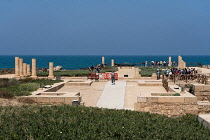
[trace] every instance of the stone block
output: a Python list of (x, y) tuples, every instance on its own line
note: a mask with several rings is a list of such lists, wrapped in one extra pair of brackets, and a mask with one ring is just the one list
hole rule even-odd
[(37, 102), (40, 103), (50, 103), (50, 98), (48, 97), (37, 97)]
[(61, 97), (50, 97), (50, 102), (53, 103), (65, 103), (65, 99)]
[(171, 97), (171, 102), (172, 102), (175, 103), (173, 102), (179, 103), (183, 103), (184, 101), (184, 97)]
[(204, 95), (204, 92), (202, 91), (198, 91), (194, 92), (195, 97), (196, 96), (200, 96)]
[(204, 96), (196, 96), (198, 101), (205, 101), (206, 100)]
[(171, 101), (171, 97), (158, 97), (158, 102), (163, 103), (170, 103)]
[(209, 91), (210, 93), (210, 85), (204, 85), (203, 88), (204, 91)]
[(146, 112), (150, 112), (151, 111), (151, 107), (146, 107), (140, 110), (142, 110), (142, 111)]
[(203, 91), (204, 87), (203, 89), (204, 85), (194, 85), (194, 91)]
[(203, 95), (208, 96), (210, 96), (210, 91), (208, 92), (203, 92)]
[(140, 109), (140, 104), (138, 103), (134, 103), (134, 109), (135, 111), (139, 111)]
[(65, 99), (65, 103), (68, 104), (72, 104), (73, 99), (70, 97), (66, 97)]
[(197, 97), (184, 97), (184, 102), (186, 103), (197, 104)]
[(146, 102), (146, 100), (147, 102), (146, 97), (138, 97), (137, 100), (137, 102)]
[(146, 101), (149, 103), (159, 102), (158, 101), (158, 97), (146, 97)]
[(163, 103), (167, 102), (166, 98), (164, 97), (158, 97), (158, 101), (159, 103)]

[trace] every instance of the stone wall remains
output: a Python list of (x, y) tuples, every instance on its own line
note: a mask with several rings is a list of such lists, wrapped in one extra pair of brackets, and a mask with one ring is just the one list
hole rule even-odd
[(176, 96), (152, 96), (150, 97), (138, 97), (137, 99), (137, 103), (134, 104), (134, 110), (137, 111), (141, 111), (145, 112), (156, 113), (172, 117), (176, 117), (184, 115), (189, 113), (192, 114), (198, 114), (198, 110), (197, 99), (195, 96), (190, 97)]
[(194, 103), (156, 103), (152, 102), (154, 103), (135, 103), (134, 106), (134, 110), (137, 111), (141, 111), (146, 112), (155, 113), (168, 116), (171, 117), (177, 117), (188, 114), (198, 114), (198, 105)]
[(198, 84), (194, 84), (193, 87), (193, 91), (192, 91), (195, 96), (197, 97), (198, 101), (210, 101), (210, 85)]

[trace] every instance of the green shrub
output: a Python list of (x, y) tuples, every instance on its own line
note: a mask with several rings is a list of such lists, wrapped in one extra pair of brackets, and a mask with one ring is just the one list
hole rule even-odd
[(180, 140), (193, 140), (197, 139), (204, 140), (209, 140), (210, 136), (210, 131), (197, 121), (197, 116), (193, 115), (187, 115), (180, 118), (169, 118), (164, 116), (142, 112), (138, 112), (125, 110), (114, 110), (95, 108), (79, 106), (72, 106), (64, 105), (62, 106), (33, 106), (11, 107), (0, 107), (0, 118), (1, 122), (0, 129), (0, 139), (47, 139), (88, 139), (92, 140), (113, 139), (126, 139), (130, 140), (141, 139), (167, 140), (171, 139)]
[(24, 103), (30, 104), (34, 104), (35, 102), (33, 99), (29, 98), (18, 98), (18, 101)]
[(171, 96), (181, 96), (180, 93), (176, 93)]
[(30, 78), (26, 78), (26, 79), (17, 80), (15, 85), (14, 86), (15, 81), (13, 78), (11, 81), (8, 79), (6, 79), (0, 80), (3, 84), (7, 86), (0, 87), (0, 97), (5, 98), (10, 98), (16, 96), (25, 96), (30, 95), (32, 91), (36, 91), (40, 86), (41, 83), (43, 85), (41, 86), (50, 85), (54, 85), (52, 84), (60, 82), (63, 80), (58, 80), (44, 79), (40, 79), (34, 80)]
[[(142, 70), (139, 72), (141, 75), (141, 76), (146, 77), (151, 77), (152, 75), (152, 73), (156, 73), (157, 67), (145, 67), (142, 66), (138, 67)], [(160, 67), (160, 69), (168, 69), (173, 67)], [(161, 74), (165, 73), (163, 72), (165, 71), (161, 71)]]
[(16, 85), (20, 83), (19, 80), (15, 79), (16, 78), (12, 78), (7, 81), (11, 84), (9, 85)]
[(1, 78), (0, 81), (0, 87), (7, 87), (11, 85), (9, 82), (9, 79), (5, 78)]
[(3, 90), (4, 91), (0, 91), (0, 98), (3, 98), (10, 99), (14, 97), (15, 96), (10, 93), (10, 92)]
[(54, 83), (58, 83), (63, 81), (64, 80), (59, 80), (45, 79), (39, 79), (31, 81), (31, 83), (36, 83), (40, 84), (40, 82), (43, 86), (48, 85), (53, 85)]
[(19, 90), (22, 91), (34, 91), (38, 89), (39, 88), (39, 84), (37, 83), (24, 83), (26, 84), (22, 84), (18, 86)]
[(31, 78), (23, 78), (25, 79), (20, 79), (21, 82), (26, 83), (33, 81), (33, 79)]
[[(86, 69), (80, 69), (78, 70), (64, 70), (54, 71), (54, 75), (57, 76), (65, 76), (69, 77), (80, 76), (86, 76), (90, 74), (91, 72), (90, 70)], [(106, 68), (102, 68), (100, 72), (101, 73), (116, 71), (117, 71), (117, 68), (115, 67), (104, 67)], [(49, 72), (37, 72), (38, 77), (39, 76), (41, 76), (45, 77), (49, 75)], [(95, 70), (92, 72), (94, 73), (97, 71)]]
[(152, 73), (156, 73), (156, 69), (158, 68), (154, 67), (138, 67), (142, 70), (140, 72), (141, 76), (147, 77), (151, 77), (152, 75)]

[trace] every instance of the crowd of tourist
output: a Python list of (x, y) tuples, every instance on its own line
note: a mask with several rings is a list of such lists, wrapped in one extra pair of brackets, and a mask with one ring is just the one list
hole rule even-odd
[(93, 72), (95, 70), (99, 73), (101, 69), (101, 65), (99, 64), (94, 67), (93, 65), (90, 67), (89, 68), (90, 71)]
[[(184, 69), (178, 68), (170, 68), (172, 69), (167, 69), (164, 71), (164, 75), (167, 77), (171, 77), (169, 78), (173, 79), (173, 74), (177, 75), (180, 74), (181, 76), (180, 75), (180, 80), (184, 80), (186, 78), (184, 78), (187, 73), (188, 77), (187, 75), (188, 79), (190, 79), (194, 80), (195, 77), (194, 77), (197, 72), (198, 71), (194, 69), (196, 68), (182, 68)], [(161, 75), (162, 71), (159, 66), (156, 71), (157, 76), (157, 80), (161, 79), (160, 78), (160, 74)]]
[(193, 68), (182, 68), (184, 69), (176, 68), (172, 68), (170, 69), (166, 69), (164, 72), (164, 74), (189, 74), (193, 75), (198, 72)]
[[(157, 66), (158, 67), (164, 66), (168, 66), (168, 62), (164, 60), (159, 60), (161, 61), (151, 61), (150, 64), (151, 67)], [(176, 66), (177, 65), (175, 61), (173, 61), (171, 65), (174, 66)]]

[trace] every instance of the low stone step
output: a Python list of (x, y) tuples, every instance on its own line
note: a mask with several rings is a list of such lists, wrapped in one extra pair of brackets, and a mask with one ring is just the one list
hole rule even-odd
[(204, 126), (210, 129), (210, 114), (199, 114), (198, 117), (198, 121), (202, 123), (203, 123)]

